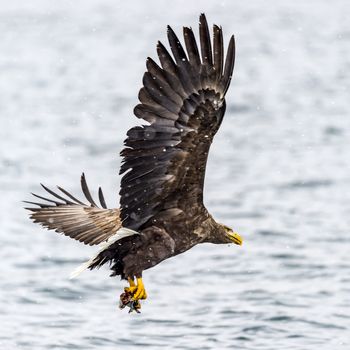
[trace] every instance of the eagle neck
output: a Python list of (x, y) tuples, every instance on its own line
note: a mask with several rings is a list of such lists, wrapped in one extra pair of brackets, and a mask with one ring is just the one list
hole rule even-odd
[(206, 237), (205, 242), (217, 244), (220, 244), (227, 243), (226, 233), (221, 224), (217, 223), (211, 215), (209, 214), (209, 218), (202, 223), (203, 229), (206, 233)]

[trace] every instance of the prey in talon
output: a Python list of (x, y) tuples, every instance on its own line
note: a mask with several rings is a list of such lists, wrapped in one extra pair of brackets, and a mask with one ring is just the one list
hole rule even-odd
[(86, 269), (96, 269), (109, 262), (113, 276), (119, 276), (130, 283), (120, 296), (120, 308), (129, 307), (130, 312), (140, 312), (141, 301), (146, 299), (147, 295), (142, 278), (144, 271), (201, 243), (225, 244), (230, 243), (242, 245), (242, 237), (229, 227), (216, 221), (203, 204), (203, 190), (208, 154), (214, 137), (222, 124), (226, 108), (225, 96), (230, 85), (235, 61), (235, 41), (232, 35), (225, 51), (222, 27), (215, 25), (210, 31), (205, 15), (200, 14), (198, 40), (190, 27), (183, 27), (183, 44), (169, 25), (167, 31), (170, 50), (159, 41), (157, 45), (158, 63), (149, 57), (146, 62), (147, 69), (142, 80), (143, 85), (138, 96), (140, 102), (134, 109), (134, 114), (143, 121), (141, 126), (135, 126), (129, 130), (122, 150), (120, 202), (114, 209), (108, 209), (101, 188), (98, 189), (98, 201), (92, 198), (84, 173), (81, 177), (81, 187), (86, 200), (81, 201), (60, 186), (54, 191), (42, 185), (48, 196), (33, 194), (38, 199), (30, 203), (31, 219), (47, 228), (63, 234), (88, 245), (98, 245), (98, 253), (72, 273), (73, 278)]
[(129, 313), (133, 311), (140, 313), (141, 305), (139, 300), (146, 299), (147, 295), (141, 277), (137, 278), (137, 284), (135, 284), (134, 279), (129, 277), (128, 279), (129, 285), (129, 287), (125, 287), (124, 290), (124, 294), (123, 292), (120, 296), (119, 307), (122, 309), (126, 307), (127, 306), (130, 308)]
[(138, 313), (140, 313), (141, 304), (140, 303), (138, 300), (132, 300), (132, 294), (128, 292), (125, 292), (120, 295), (119, 306), (120, 309), (124, 309), (126, 306), (129, 307), (129, 313), (133, 312), (134, 311)]

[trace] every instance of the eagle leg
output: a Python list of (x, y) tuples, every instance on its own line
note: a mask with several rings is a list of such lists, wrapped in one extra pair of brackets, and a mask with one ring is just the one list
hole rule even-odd
[(137, 288), (136, 284), (135, 283), (133, 278), (128, 277), (129, 287), (125, 287), (124, 290), (124, 291), (132, 294), (132, 296), (135, 292)]

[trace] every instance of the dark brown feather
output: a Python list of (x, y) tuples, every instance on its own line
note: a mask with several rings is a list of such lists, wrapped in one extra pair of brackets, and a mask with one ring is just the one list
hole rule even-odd
[(214, 53), (214, 65), (216, 76), (216, 82), (220, 82), (219, 81), (222, 75), (223, 65), (224, 56), (223, 49), (224, 51), (223, 44), (222, 29), (217, 26), (218, 25), (214, 25), (213, 30)]
[(193, 32), (191, 28), (184, 27), (183, 32), (184, 30), (184, 38), (186, 47), (191, 65), (198, 69), (201, 63), (198, 49), (196, 41)]
[(224, 72), (222, 79), (221, 86), (224, 95), (225, 95), (229, 87), (232, 77), (234, 67), (235, 57), (235, 41), (234, 36), (232, 36), (229, 43), (225, 65)]
[(121, 216), (124, 226), (136, 230), (146, 227), (150, 222), (150, 218), (158, 216), (165, 210), (176, 209), (185, 211), (190, 207), (203, 207), (203, 188), (206, 163), (211, 142), (221, 123), (225, 109), (224, 96), (232, 74), (234, 54), (234, 48), (231, 39), (223, 74), (223, 40), (221, 28), (214, 26), (214, 56), (206, 18), (202, 13), (199, 26), (202, 63), (200, 58), (197, 44), (191, 29), (184, 27), (184, 38), (187, 54), (174, 32), (169, 26), (167, 33), (174, 60), (161, 42), (156, 45), (161, 67), (151, 59), (147, 59), (147, 71), (143, 79), (144, 87), (140, 90), (139, 97), (141, 104), (135, 107), (135, 115), (147, 121), (151, 124), (129, 129), (125, 143), (126, 148), (120, 153), (124, 157), (120, 172), (124, 174), (121, 183)]
[(199, 24), (199, 28), (201, 47), (202, 60), (203, 64), (211, 66), (213, 65), (211, 43), (209, 30), (206, 18), (204, 14), (201, 14), (200, 17)]

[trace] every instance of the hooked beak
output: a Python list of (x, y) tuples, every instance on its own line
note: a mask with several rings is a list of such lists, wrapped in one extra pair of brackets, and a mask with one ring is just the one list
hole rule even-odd
[(228, 236), (232, 242), (238, 245), (242, 245), (243, 244), (243, 240), (241, 236), (237, 233), (235, 232), (231, 232), (233, 233), (228, 233)]

